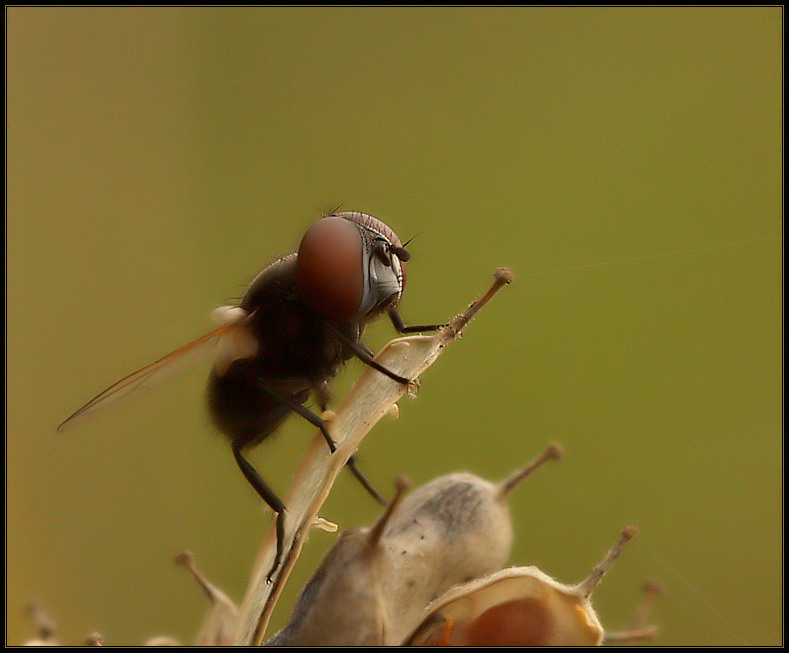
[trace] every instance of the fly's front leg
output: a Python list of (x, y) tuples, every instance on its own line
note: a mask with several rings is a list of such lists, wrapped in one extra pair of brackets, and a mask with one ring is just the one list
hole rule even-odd
[(442, 324), (418, 325), (406, 325), (396, 308), (389, 308), (388, 313), (393, 325), (397, 332), (402, 334), (423, 332), (428, 331), (434, 331), (446, 325)]
[(354, 340), (326, 321), (326, 325), (347, 348), (358, 358), (363, 362), (401, 384), (410, 384), (411, 380), (393, 372), (373, 359), (373, 353), (360, 341)]

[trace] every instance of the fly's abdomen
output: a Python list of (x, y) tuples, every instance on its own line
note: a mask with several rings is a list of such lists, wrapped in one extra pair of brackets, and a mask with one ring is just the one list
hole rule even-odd
[[(277, 399), (266, 387), (258, 376), (246, 369), (241, 361), (236, 361), (223, 376), (219, 376), (215, 371), (210, 374), (208, 385), (208, 405), (214, 421), (220, 430), (232, 441), (242, 448), (259, 443), (279, 427), (291, 411), (288, 405)], [(294, 392), (285, 392), (280, 394), (297, 403), (303, 403), (307, 398), (309, 389)]]

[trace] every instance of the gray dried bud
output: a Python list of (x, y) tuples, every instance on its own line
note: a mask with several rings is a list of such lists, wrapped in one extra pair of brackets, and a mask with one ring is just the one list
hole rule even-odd
[(504, 481), (495, 484), (469, 473), (455, 473), (433, 480), (402, 499), (406, 484), (401, 482), (392, 504), (374, 526), (346, 531), (341, 535), (301, 594), (288, 625), (266, 644), (288, 646), (370, 646), (399, 644), (418, 624), (428, 603), (453, 586), (496, 571), (504, 565), (510, 554), (513, 536), (511, 521), (506, 499), (514, 484), (546, 460), (558, 458), (559, 449), (553, 446), (538, 459)]

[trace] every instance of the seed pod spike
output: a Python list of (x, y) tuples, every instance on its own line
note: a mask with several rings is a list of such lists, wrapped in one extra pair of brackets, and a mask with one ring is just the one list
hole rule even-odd
[(498, 488), (498, 495), (500, 499), (506, 498), (509, 494), (521, 481), (530, 476), (533, 471), (540, 467), (546, 462), (552, 460), (559, 460), (563, 454), (563, 449), (558, 443), (551, 443), (541, 455), (530, 462), (525, 466), (510, 475), (499, 483)]
[(188, 570), (203, 590), (211, 602), (215, 602), (217, 598), (218, 589), (210, 583), (195, 565), (194, 556), (191, 551), (184, 551), (177, 555), (174, 562)]
[(632, 624), (632, 629), (638, 629), (646, 627), (647, 623), (652, 607), (657, 599), (663, 591), (663, 586), (661, 582), (653, 579), (644, 582), (642, 586), (642, 599), (637, 608), (635, 617)]
[(613, 563), (621, 554), (625, 545), (637, 534), (637, 529), (632, 526), (626, 526), (621, 532), (619, 539), (615, 545), (611, 548), (603, 559), (584, 580), (575, 587), (584, 598), (590, 597), (604, 576), (611, 567)]
[(457, 336), (463, 328), (490, 299), (494, 296), (505, 286), (513, 282), (514, 276), (512, 272), (506, 267), (499, 267), (494, 272), (494, 280), (486, 293), (478, 300), (472, 302), (466, 310), (458, 316), (449, 324), (441, 329), (441, 333), (449, 340)]
[(604, 643), (627, 643), (640, 640), (653, 639), (657, 636), (658, 632), (657, 626), (647, 624), (650, 612), (656, 600), (663, 590), (662, 582), (654, 580), (648, 580), (642, 584), (642, 597), (636, 609), (635, 616), (629, 628), (621, 631), (606, 633), (604, 639)]
[(396, 481), (396, 490), (394, 496), (387, 506), (384, 512), (369, 532), (368, 539), (371, 548), (377, 547), (386, 528), (390, 522), (395, 510), (401, 502), (406, 490), (411, 486), (411, 481), (406, 477), (399, 477)]
[(232, 600), (223, 592), (207, 580), (200, 570), (196, 567), (193, 554), (189, 551), (184, 551), (175, 558), (175, 563), (186, 568), (192, 575), (206, 594), (210, 603), (210, 607), (205, 617), (200, 631), (197, 636), (196, 645), (205, 646), (228, 645), (231, 639), (237, 616), (238, 609)]

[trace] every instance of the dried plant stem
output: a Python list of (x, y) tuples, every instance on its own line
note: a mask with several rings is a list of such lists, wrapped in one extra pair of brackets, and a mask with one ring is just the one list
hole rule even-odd
[[(366, 435), (403, 395), (409, 388), (366, 366), (360, 377), (339, 407), (328, 427), (338, 447), (334, 455), (329, 452), (319, 431), (302, 461), (286, 502), (287, 509), (285, 523), (284, 552), (281, 566), (272, 582), (266, 582), (266, 575), (273, 562), (276, 547), (273, 529), (269, 532), (260, 549), (246, 595), (241, 604), (233, 640), (235, 645), (259, 645), (263, 640), (273, 609), (310, 530), (318, 519), (318, 513), (341, 470)], [(399, 375), (416, 380), (438, 357), (446, 346), (459, 336), (463, 328), (482, 307), (505, 285), (512, 281), (512, 274), (505, 268), (499, 268), (494, 275), (494, 281), (486, 294), (433, 336), (411, 336), (392, 340), (376, 357), (377, 361)]]

